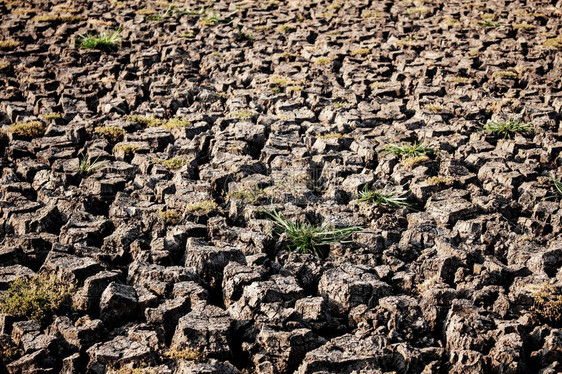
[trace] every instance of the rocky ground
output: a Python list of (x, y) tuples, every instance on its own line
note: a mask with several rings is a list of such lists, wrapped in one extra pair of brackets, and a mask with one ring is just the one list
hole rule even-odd
[[(10, 373), (490, 373), (556, 373), (562, 371), (562, 271), (562, 208), (551, 178), (561, 179), (562, 40), (561, 1), (381, 1), (333, 0), (164, 2), (1, 0), (0, 5), (0, 120), (2, 124), (0, 206), (0, 287), (5, 294), (13, 280), (38, 273), (52, 275), (71, 288), (72, 306), (62, 307), (38, 321), (17, 313), (0, 315), (3, 369)], [(291, 220), (335, 227), (363, 226), (348, 240), (330, 245), (327, 258), (287, 251), (285, 238), (272, 235), (267, 214), (255, 208), (275, 209)], [(416, 209), (386, 207), (356, 201), (365, 186), (403, 194)], [(76, 39), (80, 34), (122, 28), (117, 49), (101, 51), (79, 49)], [(503, 139), (481, 130), (488, 120), (519, 118), (532, 124), (534, 130)], [(417, 142), (439, 149), (438, 153), (412, 159), (383, 152), (386, 145)]]

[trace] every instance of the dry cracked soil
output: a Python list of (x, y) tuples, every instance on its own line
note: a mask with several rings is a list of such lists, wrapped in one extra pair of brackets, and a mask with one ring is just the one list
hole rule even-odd
[[(246, 373), (268, 374), (387, 373), (562, 373), (562, 183), (562, 113), (562, 1), (359, 0), (115, 1), (0, 0), (0, 236), (0, 353), (3, 373)], [(84, 49), (80, 38), (102, 32), (115, 36), (105, 48)], [(328, 239), (315, 247), (321, 256), (311, 254), (306, 239)], [(282, 232), (272, 219), (275, 214), (296, 232)], [(356, 225), (351, 235), (334, 235)]]

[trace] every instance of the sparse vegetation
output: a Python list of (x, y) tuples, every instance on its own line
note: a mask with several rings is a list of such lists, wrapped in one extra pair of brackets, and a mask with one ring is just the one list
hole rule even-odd
[(65, 115), (64, 114), (59, 112), (53, 112), (45, 114), (42, 116), (44, 120), (51, 120), (61, 118)]
[(15, 40), (11, 38), (8, 39), (0, 40), (0, 50), (12, 50), (16, 48), (20, 45), (20, 42)]
[(363, 190), (358, 193), (357, 201), (362, 202), (393, 208), (400, 208), (404, 207), (409, 209), (413, 209), (413, 205), (407, 202), (407, 198), (403, 195), (399, 195), (395, 193), (389, 192), (385, 189), (381, 190), (370, 190), (366, 185)]
[(200, 201), (188, 204), (187, 208), (186, 209), (190, 212), (194, 212), (203, 214), (207, 214), (218, 209), (218, 204), (212, 199), (205, 199)]
[(550, 179), (552, 183), (553, 190), (553, 195), (548, 196), (544, 198), (544, 200), (548, 199), (557, 198), (562, 198), (562, 182), (558, 180), (553, 176), (551, 176)]
[(420, 155), (422, 156), (411, 156), (403, 157), (401, 160), (401, 164), (402, 164), (408, 167), (412, 167), (416, 165), (424, 162), (429, 160), (429, 157), (425, 155)]
[(383, 12), (373, 11), (366, 11), (362, 13), (361, 17), (364, 19), (369, 19), (373, 20), (380, 19), (384, 17), (384, 13)]
[(264, 212), (273, 223), (272, 232), (278, 235), (284, 235), (284, 240), (286, 241), (287, 247), (290, 251), (296, 251), (306, 254), (313, 254), (319, 257), (324, 257), (327, 255), (326, 248), (329, 244), (337, 243), (351, 236), (355, 232), (360, 231), (364, 228), (357, 226), (353, 226), (341, 228), (336, 228), (314, 225), (307, 221), (303, 223), (295, 223), (285, 217), (282, 213), (278, 213), (276, 210), (270, 211), (261, 208), (260, 211)]
[(406, 11), (407, 15), (425, 14), (429, 11), (427, 8), (411, 8)]
[(148, 127), (156, 127), (161, 125), (165, 120), (163, 119), (159, 119), (152, 116), (144, 116), (134, 115), (128, 118), (135, 123)]
[(506, 120), (500, 120), (488, 121), (483, 130), (497, 137), (511, 138), (518, 133), (529, 133), (533, 131), (533, 127), (532, 123), (526, 123), (521, 120), (515, 119), (510, 119)]
[(559, 36), (554, 38), (550, 38), (545, 41), (544, 44), (545, 46), (557, 48), (562, 49), (562, 35)]
[(370, 53), (370, 49), (368, 48), (359, 48), (351, 51), (350, 54), (352, 56), (360, 56), (367, 55)]
[(104, 162), (102, 161), (97, 161), (99, 160), (99, 156), (92, 162), (90, 158), (86, 155), (85, 154), (79, 164), (78, 170), (82, 173), (87, 175), (104, 166)]
[(177, 128), (187, 127), (191, 125), (191, 122), (187, 120), (181, 118), (173, 117), (163, 122), (160, 126), (161, 127), (165, 129), (171, 130)]
[(423, 109), (430, 112), (436, 113), (440, 112), (444, 110), (444, 108), (442, 105), (438, 104), (429, 104), (422, 106), (422, 110)]
[(165, 210), (160, 210), (159, 213), (160, 218), (162, 218), (166, 223), (167, 224), (172, 225), (176, 225), (179, 221), (181, 218), (181, 216), (180, 212), (174, 209), (169, 209)]
[(3, 313), (30, 318), (39, 322), (43, 321), (55, 311), (62, 307), (68, 302), (70, 297), (74, 290), (74, 287), (58, 281), (54, 275), (41, 274), (37, 276), (16, 278), (11, 284), (9, 288), (6, 292), (0, 299), (0, 311)]
[(113, 31), (104, 30), (98, 34), (92, 34), (80, 35), (77, 40), (80, 48), (85, 49), (93, 49), (104, 50), (109, 51), (117, 49), (118, 43), (121, 39), (120, 34), (121, 30), (119, 29)]
[(185, 159), (180, 157), (174, 157), (167, 160), (163, 160), (155, 159), (154, 161), (155, 163), (160, 164), (171, 170), (175, 170), (179, 169), (188, 163), (188, 160)]
[(165, 357), (166, 356), (174, 360), (180, 360), (195, 361), (199, 362), (205, 360), (205, 355), (197, 348), (185, 347), (181, 349), (176, 349), (172, 348), (165, 353)]
[(126, 132), (123, 128), (115, 126), (99, 126), (101, 127), (96, 127), (94, 131), (97, 133), (114, 142), (116, 142), (122, 139), (126, 133)]
[(552, 324), (558, 325), (562, 323), (562, 290), (558, 287), (545, 283), (540, 288), (540, 289), (533, 293), (533, 301), (534, 299), (533, 311), (546, 321)]
[(518, 29), (527, 30), (531, 30), (536, 28), (536, 26), (528, 24), (529, 23), (519, 23), (517, 24), (513, 24), (512, 26), (514, 30), (520, 30)]
[(426, 156), (429, 154), (434, 154), (438, 152), (438, 149), (427, 145), (423, 142), (416, 142), (412, 144), (391, 144), (385, 145), (384, 152), (392, 154), (399, 156), (407, 156), (411, 157)]
[(33, 17), (31, 20), (33, 22), (77, 22), (82, 20), (82, 16), (77, 16), (70, 14), (58, 14), (48, 13), (46, 14), (38, 15)]
[(493, 77), (495, 78), (504, 79), (518, 79), (519, 75), (517, 72), (511, 71), (497, 71), (493, 73)]
[(328, 57), (319, 57), (314, 60), (314, 64), (317, 65), (322, 66), (327, 65), (332, 63), (332, 59)]
[(433, 186), (438, 185), (444, 185), (449, 186), (453, 184), (454, 180), (453, 179), (449, 177), (439, 176), (433, 176), (435, 177), (430, 177), (425, 180), (425, 184)]
[(142, 149), (138, 145), (130, 143), (122, 143), (115, 146), (119, 149), (122, 150), (124, 154), (128, 155), (135, 154), (138, 150)]
[(0, 62), (0, 71), (6, 69), (11, 66), (11, 62), (5, 59), (1, 59)]
[(39, 121), (29, 121), (25, 122), (22, 122), (12, 125), (8, 128), (8, 132), (14, 133), (22, 137), (33, 138), (43, 136), (46, 130), (44, 124)]
[(245, 203), (250, 204), (254, 204), (259, 203), (260, 200), (266, 196), (265, 191), (257, 186), (245, 186), (237, 190), (229, 192), (226, 196), (226, 200), (234, 199), (241, 200)]
[(253, 117), (255, 113), (252, 111), (248, 109), (244, 109), (234, 112), (231, 113), (232, 116), (237, 117), (242, 119), (246, 119), (251, 118)]
[(321, 135), (318, 136), (319, 139), (335, 139), (346, 138), (348, 137), (344, 134), (339, 133), (335, 132), (331, 132), (329, 133), (328, 133)]

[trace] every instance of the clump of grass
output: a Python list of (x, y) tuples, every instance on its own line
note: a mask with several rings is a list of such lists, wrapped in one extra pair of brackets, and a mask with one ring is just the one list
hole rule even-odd
[(122, 150), (124, 154), (128, 155), (135, 154), (139, 149), (140, 151), (141, 147), (135, 144), (127, 143), (122, 143), (115, 146), (119, 149)]
[(380, 19), (384, 17), (384, 13), (383, 12), (373, 11), (366, 11), (362, 13), (361, 17), (364, 19)]
[(287, 93), (298, 92), (303, 90), (304, 88), (304, 86), (290, 86), (288, 87), (287, 88)]
[(245, 203), (250, 204), (255, 204), (259, 202), (262, 198), (266, 196), (265, 191), (257, 186), (247, 186), (234, 191), (229, 192), (226, 196), (227, 200), (236, 199), (241, 200)]
[(320, 135), (317, 137), (320, 139), (337, 139), (346, 138), (348, 137), (344, 134), (339, 133), (335, 132), (331, 132), (326, 134)]
[(482, 20), (477, 22), (477, 25), (482, 28), (494, 28), (499, 27), (502, 25), (497, 22), (490, 20)]
[(422, 156), (426, 156), (429, 154), (434, 154), (438, 152), (438, 149), (425, 144), (424, 142), (416, 142), (412, 144), (389, 144), (385, 145), (384, 152), (392, 154), (399, 156), (406, 156), (413, 157)]
[(67, 303), (75, 288), (59, 281), (58, 281), (54, 275), (41, 275), (32, 277), (22, 277), (15, 280), (11, 283), (9, 288), (0, 300), (0, 310), (2, 313), (29, 318), (36, 321), (40, 322), (44, 321), (47, 317)]
[(497, 137), (511, 138), (518, 133), (529, 133), (533, 131), (533, 127), (532, 123), (526, 123), (520, 120), (516, 119), (507, 119), (509, 120), (504, 120), (488, 121), (483, 130)]
[(146, 16), (147, 15), (152, 15), (156, 13), (157, 13), (157, 11), (153, 9), (147, 8), (143, 8), (136, 11), (137, 14)]
[(545, 41), (544, 44), (545, 46), (557, 48), (562, 49), (562, 35), (559, 36), (554, 38), (550, 38)]
[(357, 199), (359, 202), (363, 202), (392, 208), (403, 208), (413, 209), (413, 205), (407, 202), (407, 198), (403, 195), (399, 195), (395, 193), (389, 192), (385, 189), (381, 190), (370, 190), (366, 185), (363, 190), (358, 193)]
[(435, 113), (441, 112), (444, 108), (442, 105), (438, 104), (427, 104), (422, 107), (422, 109)]
[(3, 59), (1, 59), (0, 62), (0, 71), (5, 69), (9, 67), (10, 65), (11, 67), (11, 65), (10, 61)]
[(407, 15), (424, 14), (426, 14), (429, 10), (426, 8), (411, 8), (406, 11)]
[(191, 122), (182, 118), (180, 118), (175, 117), (169, 119), (160, 125), (162, 128), (170, 130), (177, 128), (187, 127), (191, 125)]
[(449, 177), (437, 176), (433, 176), (435, 177), (430, 177), (425, 180), (425, 184), (433, 186), (438, 185), (444, 185), (448, 186), (452, 185), (455, 181), (451, 178)]
[(100, 156), (99, 156), (92, 162), (90, 158), (86, 155), (84, 155), (84, 156), (80, 162), (78, 169), (80, 172), (86, 175), (90, 174), (105, 165), (103, 161), (98, 161)]
[(152, 116), (144, 116), (134, 115), (128, 118), (135, 123), (148, 127), (156, 127), (161, 125), (164, 121), (163, 119), (159, 119)]
[(0, 50), (12, 50), (16, 48), (20, 45), (20, 42), (15, 40), (11, 38), (8, 39), (0, 40)]
[(293, 222), (285, 217), (282, 213), (278, 213), (276, 210), (270, 211), (263, 209), (259, 209), (267, 215), (273, 223), (272, 231), (279, 235), (283, 235), (289, 251), (296, 251), (305, 254), (313, 254), (319, 257), (326, 257), (326, 246), (331, 244), (340, 242), (349, 237), (355, 232), (363, 230), (363, 228), (358, 226), (353, 226), (341, 228), (336, 228), (312, 225), (310, 222), (298, 223)]
[(231, 19), (228, 17), (220, 18), (216, 13), (212, 12), (212, 14), (208, 15), (204, 18), (200, 20), (199, 19), (199, 24), (203, 26), (212, 26), (223, 23), (230, 23)]
[(281, 33), (285, 33), (291, 30), (295, 30), (295, 27), (291, 25), (287, 24), (283, 24), (283, 25), (278, 26), (276, 30)]
[(244, 119), (250, 118), (254, 116), (254, 112), (250, 111), (252, 110), (245, 109), (244, 109), (234, 112), (231, 113), (232, 116)]
[(70, 14), (41, 14), (43, 15), (38, 15), (33, 17), (31, 20), (33, 22), (59, 22), (57, 21), (64, 22), (77, 22), (82, 20), (82, 16), (77, 16)]
[(118, 141), (123, 138), (126, 132), (123, 128), (115, 126), (99, 126), (101, 127), (96, 127), (94, 131), (99, 134), (115, 142)]
[(104, 30), (98, 34), (92, 34), (80, 35), (78, 38), (79, 47), (83, 49), (113, 50), (117, 49), (118, 43), (121, 39), (120, 34), (121, 30), (119, 29), (114, 31)]
[(457, 19), (450, 17), (446, 18), (443, 21), (444, 24), (450, 27), (454, 27), (462, 25), (461, 24)]
[(513, 24), (512, 26), (514, 30), (520, 30), (518, 29), (527, 30), (531, 30), (536, 28), (536, 26), (528, 24), (529, 23), (519, 23), (517, 24)]
[(370, 49), (368, 48), (359, 48), (351, 51), (350, 54), (352, 56), (360, 56), (367, 55), (370, 53)]
[(332, 63), (332, 59), (328, 57), (319, 57), (314, 60), (314, 64), (316, 65), (323, 66), (328, 65)]
[(558, 325), (562, 323), (562, 290), (558, 287), (546, 283), (541, 286), (541, 288), (533, 293), (533, 301), (534, 299), (533, 311), (545, 320), (551, 323)]
[(160, 210), (159, 213), (160, 218), (162, 218), (166, 223), (170, 225), (174, 225), (178, 223), (181, 217), (181, 216), (180, 212), (174, 209), (169, 209), (167, 210)]
[(343, 100), (340, 100), (333, 102), (332, 105), (334, 108), (349, 108), (353, 106), (352, 104)]
[(212, 199), (205, 199), (200, 201), (188, 204), (187, 208), (187, 211), (199, 213), (203, 214), (207, 214), (213, 211), (217, 210), (218, 206), (216, 202)]
[(497, 71), (493, 73), (493, 77), (495, 78), (504, 79), (518, 79), (519, 76), (517, 72), (511, 71)]
[(185, 347), (181, 349), (173, 348), (167, 351), (165, 355), (174, 360), (178, 360), (195, 361), (199, 362), (205, 360), (205, 355), (197, 348)]
[(464, 77), (457, 76), (451, 75), (452, 76), (447, 76), (446, 80), (450, 82), (457, 83), (466, 83), (470, 80), (468, 78)]
[(407, 167), (411, 167), (429, 160), (429, 157), (425, 155), (420, 155), (422, 156), (410, 156), (402, 158), (400, 162)]
[(544, 200), (554, 198), (562, 198), (562, 182), (558, 180), (553, 176), (551, 176), (550, 179), (552, 183), (554, 191), (553, 190), (553, 195), (548, 196), (543, 199)]
[(8, 131), (16, 134), (23, 137), (32, 138), (43, 136), (46, 130), (42, 122), (38, 121), (29, 121), (25, 122), (22, 122), (14, 124), (9, 127)]
[(51, 120), (61, 118), (65, 115), (64, 114), (60, 112), (52, 112), (50, 113), (45, 114), (41, 117), (46, 120)]
[(179, 169), (188, 163), (188, 160), (185, 159), (180, 157), (175, 157), (167, 160), (163, 160), (155, 159), (154, 162), (158, 164), (160, 164), (171, 170), (175, 170)]

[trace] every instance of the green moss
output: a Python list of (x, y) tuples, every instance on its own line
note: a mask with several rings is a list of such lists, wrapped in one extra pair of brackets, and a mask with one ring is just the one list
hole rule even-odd
[(217, 203), (214, 200), (210, 199), (206, 199), (196, 202), (192, 203), (187, 206), (187, 211), (199, 213), (203, 214), (207, 214), (211, 212), (216, 210), (218, 207)]
[(352, 56), (358, 56), (367, 55), (370, 53), (370, 49), (368, 48), (359, 48), (351, 51), (350, 54)]
[(191, 122), (181, 118), (177, 118), (175, 117), (166, 121), (162, 124), (161, 125), (162, 128), (170, 130), (173, 129), (178, 128), (187, 127), (191, 125)]
[(39, 322), (43, 321), (55, 311), (59, 309), (69, 302), (71, 294), (74, 292), (74, 287), (58, 281), (54, 275), (42, 275), (32, 277), (24, 277), (14, 280), (7, 291), (0, 300), (0, 311), (7, 314), (30, 318)]
[(172, 225), (176, 225), (179, 221), (181, 219), (181, 215), (180, 212), (174, 209), (170, 209), (166, 210), (160, 210), (159, 213), (160, 218), (162, 218), (166, 223), (167, 224)]
[(102, 126), (100, 127), (96, 127), (94, 131), (99, 134), (105, 137), (114, 142), (118, 141), (123, 138), (126, 132), (123, 128), (115, 126)]
[(42, 136), (45, 132), (45, 127), (42, 122), (38, 121), (30, 121), (26, 122), (22, 122), (11, 125), (8, 131), (16, 134), (20, 136), (25, 137), (32, 138)]
[(63, 113), (57, 112), (53, 112), (45, 114), (41, 117), (46, 120), (52, 120), (54, 119), (61, 118), (65, 115)]
[(163, 160), (155, 159), (154, 162), (158, 164), (160, 164), (171, 170), (175, 170), (179, 169), (188, 163), (188, 160), (179, 157), (175, 157), (167, 160)]

